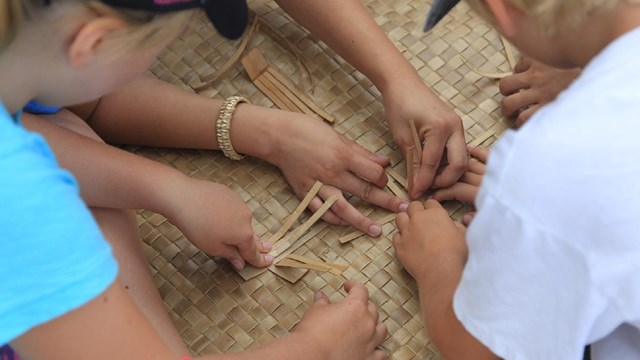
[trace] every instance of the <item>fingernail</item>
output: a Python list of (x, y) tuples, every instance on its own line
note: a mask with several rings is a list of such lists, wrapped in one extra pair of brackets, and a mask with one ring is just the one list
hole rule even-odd
[(421, 192), (417, 194), (414, 196), (414, 200), (415, 199), (421, 198), (424, 194), (424, 192)]
[(320, 292), (316, 292), (314, 296), (314, 300), (316, 301), (322, 298), (322, 293)]
[(376, 237), (380, 235), (381, 233), (381, 227), (379, 226), (380, 225), (374, 224), (369, 227), (369, 234), (372, 236)]
[(239, 259), (234, 259), (236, 260), (232, 260), (231, 262), (234, 267), (239, 270), (242, 270), (244, 266), (244, 262), (243, 261)]
[(466, 225), (470, 224), (470, 223), (473, 219), (473, 215), (469, 214), (465, 214), (464, 216), (463, 214), (463, 223)]
[(404, 202), (402, 203), (401, 203), (399, 207), (399, 211), (404, 212), (406, 212), (408, 209), (409, 204), (405, 202)]
[(270, 263), (272, 263), (274, 259), (274, 258), (271, 254), (268, 254), (264, 255), (264, 260)]
[(267, 250), (267, 251), (272, 249), (272, 245), (271, 243), (266, 241), (262, 241), (262, 245), (265, 250)]

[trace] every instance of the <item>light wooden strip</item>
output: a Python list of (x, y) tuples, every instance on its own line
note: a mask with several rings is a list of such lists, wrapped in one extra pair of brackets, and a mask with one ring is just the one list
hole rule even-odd
[(387, 186), (391, 191), (393, 194), (400, 198), (407, 200), (409, 199), (409, 197), (406, 191), (396, 184), (396, 182), (392, 179), (394, 178), (390, 178), (387, 184)]
[(273, 72), (278, 72), (274, 68), (270, 66), (263, 74), (264, 80), (276, 87), (280, 90), (282, 94), (286, 97), (288, 101), (292, 103), (295, 107), (295, 109), (291, 111), (296, 111), (312, 116), (319, 116), (314, 112), (299, 99), (292, 90), (287, 87), (283, 84), (279, 82), (277, 78), (273, 76)]
[(407, 177), (408, 187), (407, 185), (407, 190), (409, 194), (410, 199), (411, 199), (411, 195), (410, 195), (413, 188), (414, 182), (414, 162), (415, 148), (414, 146), (410, 146), (407, 150), (406, 157)]
[(415, 123), (413, 119), (410, 119), (409, 121), (416, 151), (417, 155), (417, 161), (420, 165), (421, 162), (423, 149), (422, 151), (422, 145)]
[[(270, 270), (280, 276), (293, 283), (304, 275), (305, 271), (279, 271), (274, 265), (276, 262), (275, 258), (273, 264), (267, 268), (256, 268), (252, 266), (247, 266), (241, 270), (236, 270), (239, 275), (246, 281), (247, 281), (269, 270)], [(328, 227), (328, 224), (322, 224), (311, 229), (301, 238), (300, 242), (303, 244), (315, 236), (319, 233), (324, 229)]]
[(472, 65), (469, 65), (470, 69), (478, 75), (492, 79), (501, 79), (508, 76), (512, 75), (512, 73), (510, 72), (499, 73), (485, 72), (481, 70), (480, 70)]
[[(278, 275), (282, 277), (289, 282), (294, 283), (298, 281), (308, 270), (302, 269), (284, 268), (279, 268), (274, 265), (279, 261), (279, 260), (275, 258), (274, 264), (269, 267), (269, 270)], [(328, 224), (324, 223), (314, 227), (310, 229), (308, 233), (299, 240), (289, 252), (290, 253), (296, 250), (314, 237), (317, 236), (321, 237), (328, 232)]]
[[(338, 239), (340, 243), (344, 244), (354, 240), (365, 234), (364, 232), (357, 230), (353, 232), (343, 236)], [(376, 221), (381, 226), (386, 224), (394, 220), (397, 214), (393, 213), (391, 213)]]
[(241, 62), (251, 80), (258, 78), (263, 72), (267, 70), (268, 66), (269, 66), (261, 52), (256, 48), (252, 48), (243, 58), (242, 56)]
[(304, 211), (323, 185), (320, 181), (316, 181), (315, 183), (305, 196), (298, 206), (291, 215), (289, 215), (282, 226), (268, 241), (273, 244), (281, 238), (291, 227)]
[(344, 265), (333, 263), (326, 262), (322, 261), (316, 261), (300, 255), (294, 254), (290, 254), (287, 258), (291, 259), (307, 264), (314, 264), (331, 267), (337, 269), (335, 270), (344, 271), (348, 268), (348, 265)]
[(273, 92), (273, 90), (262, 81), (262, 77), (259, 77), (253, 80), (252, 80), (257, 87), (280, 109), (285, 110), (289, 110), (288, 105), (280, 100), (278, 96)]
[(489, 138), (495, 134), (493, 130), (488, 130), (478, 136), (468, 143), (468, 145), (477, 146), (481, 145), (483, 143)]
[(320, 263), (310, 262), (309, 263), (305, 262), (300, 262), (296, 260), (286, 257), (276, 264), (276, 267), (287, 267), (300, 268), (319, 271), (324, 272), (329, 272), (335, 275), (340, 275), (341, 271), (328, 265)]
[(269, 91), (264, 93), (275, 103), (278, 104), (283, 104), (278, 106), (280, 109), (293, 112), (303, 112), (294, 102), (290, 100), (289, 96), (284, 93), (289, 91), (282, 87), (277, 84), (274, 84), (266, 77), (267, 71), (265, 71), (256, 79), (254, 79), (254, 83), (260, 82), (265, 87), (269, 89)]
[(276, 71), (270, 73), (280, 82), (296, 93), (299, 99), (303, 102), (312, 110), (325, 120), (332, 123), (335, 121), (335, 117), (330, 114), (321, 108), (305, 95), (292, 83), (281, 74)]
[(300, 268), (280, 267), (274, 267), (276, 266), (269, 268), (269, 272), (270, 271), (289, 282), (292, 284), (294, 284), (300, 280), (305, 274), (309, 272), (309, 270)]
[(270, 36), (275, 40), (281, 45), (289, 50), (296, 60), (299, 76), (299, 82), (301, 86), (303, 78), (303, 70), (306, 70), (310, 84), (311, 89), (315, 89), (315, 80), (311, 73), (309, 66), (301, 59), (300, 53), (287, 39), (284, 35), (279, 32), (263, 19), (258, 16), (259, 25), (263, 32)]
[(399, 173), (395, 170), (392, 168), (390, 167), (386, 169), (387, 174), (388, 174), (399, 183), (402, 187), (406, 188), (407, 186), (407, 180)]
[(516, 66), (516, 61), (513, 48), (511, 44), (502, 36), (501, 35), (501, 40), (503, 44), (505, 51), (508, 63), (509, 63), (511, 69), (514, 70)]
[(275, 263), (296, 249), (291, 249), (297, 242), (302, 235), (322, 217), (327, 210), (336, 202), (337, 198), (336, 196), (332, 196), (303, 224), (299, 226), (290, 233), (275, 244), (271, 252), (274, 255)]
[(344, 244), (354, 240), (365, 234), (365, 233), (359, 230), (353, 232), (343, 236), (338, 239), (340, 243)]
[(248, 43), (255, 34), (257, 30), (258, 26), (258, 22), (256, 17), (254, 15), (253, 21), (250, 27), (236, 50), (232, 56), (226, 61), (224, 65), (214, 72), (208, 75), (202, 76), (199, 80), (203, 83), (193, 89), (198, 92), (208, 88), (215, 82), (225, 74), (236, 64), (247, 47)]

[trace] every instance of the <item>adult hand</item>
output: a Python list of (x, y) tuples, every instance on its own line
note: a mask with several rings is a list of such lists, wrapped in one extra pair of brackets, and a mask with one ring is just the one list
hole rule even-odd
[(293, 333), (292, 336), (298, 337), (300, 345), (313, 349), (319, 354), (324, 354), (318, 358), (340, 360), (381, 360), (387, 358), (385, 352), (378, 347), (385, 339), (388, 333), (386, 325), (379, 322), (379, 315), (377, 306), (370, 302), (367, 288), (361, 284), (354, 281), (349, 281), (343, 285), (348, 294), (346, 298), (332, 305), (324, 293), (317, 293), (313, 304), (305, 314)]
[(393, 236), (393, 244), (397, 255), (406, 270), (415, 278), (432, 273), (440, 273), (440, 270), (433, 267), (444, 266), (453, 259), (460, 259), (465, 260), (467, 256), (467, 248), (465, 240), (465, 229), (462, 224), (452, 221), (447, 212), (437, 201), (430, 199), (423, 204), (419, 202), (412, 202), (407, 212), (398, 214), (395, 221), (399, 231)]
[(274, 258), (268, 254), (271, 248), (271, 244), (261, 241), (254, 233), (252, 226), (252, 212), (241, 198), (234, 192), (225, 186), (207, 181), (187, 178), (185, 182), (174, 187), (176, 192), (169, 195), (171, 205), (167, 216), (183, 233), (192, 243), (208, 255), (225, 257), (235, 268), (240, 269), (244, 268), (246, 262), (258, 267), (270, 266)]
[(339, 133), (323, 122), (301, 114), (283, 112), (272, 135), (277, 137), (275, 148), (266, 160), (279, 167), (298, 197), (303, 198), (316, 180), (320, 180), (324, 185), (308, 207), (314, 212), (322, 205), (323, 201), (335, 194), (339, 199), (325, 215), (323, 220), (336, 224), (350, 224), (373, 237), (381, 234), (380, 226), (357, 210), (345, 197), (344, 192), (352, 194), (367, 202), (395, 212), (406, 210), (407, 202), (383, 190), (387, 183), (387, 178), (384, 168), (389, 162), (388, 158), (374, 154)]
[(508, 76), (500, 80), (500, 91), (505, 97), (502, 104), (502, 111), (505, 116), (517, 116), (516, 121), (516, 127), (520, 127), (541, 107), (555, 99), (559, 93), (568, 87), (580, 74), (581, 69), (557, 69), (528, 58), (523, 58), (516, 66), (514, 75)]
[(467, 168), (466, 144), (461, 119), (418, 78), (416, 80), (398, 81), (383, 93), (386, 114), (389, 127), (393, 134), (394, 139), (405, 155), (409, 147), (414, 145), (410, 120), (414, 120), (420, 140), (424, 142), (421, 162), (415, 176), (413, 189), (408, 189), (413, 199), (419, 197), (431, 187), (438, 188), (449, 186), (456, 182)]

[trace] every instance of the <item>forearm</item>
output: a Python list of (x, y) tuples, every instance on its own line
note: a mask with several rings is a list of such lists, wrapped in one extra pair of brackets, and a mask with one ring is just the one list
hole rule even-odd
[(384, 94), (386, 89), (394, 79), (411, 79), (420, 80), (416, 71), (397, 49), (384, 32), (382, 28), (374, 21), (361, 0), (275, 0), (287, 13), (319, 39), (325, 43), (348, 62), (370, 79), (379, 90)]
[(54, 152), (60, 165), (71, 172), (79, 183), (82, 198), (89, 206), (122, 209), (146, 209), (161, 213), (167, 208), (166, 201), (188, 178), (178, 171), (167, 166), (121, 150), (84, 136), (40, 118), (25, 113), (22, 120), (26, 127), (43, 135)]
[[(88, 110), (81, 106), (70, 109), (86, 119), (89, 125), (106, 141), (110, 143), (162, 147), (219, 150), (216, 135), (216, 120), (223, 100), (212, 99), (189, 92), (178, 87), (149, 77), (142, 77), (117, 92), (103, 97), (95, 107)], [(237, 152), (267, 160), (274, 145), (274, 136), (278, 131), (278, 127), (290, 114), (283, 111), (241, 103), (234, 112), (231, 123), (231, 142)]]
[(498, 359), (495, 355), (470, 334), (463, 326), (456, 316), (453, 309), (453, 297), (460, 280), (465, 260), (458, 256), (443, 255), (429, 260), (431, 266), (416, 279), (418, 283), (421, 307), (428, 334), (433, 342), (446, 359), (452, 360), (463, 359)]

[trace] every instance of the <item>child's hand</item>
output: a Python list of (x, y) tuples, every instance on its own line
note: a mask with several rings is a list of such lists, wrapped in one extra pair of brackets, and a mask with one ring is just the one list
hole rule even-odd
[(502, 111), (505, 116), (517, 116), (516, 121), (516, 127), (520, 127), (541, 107), (555, 99), (559, 93), (567, 88), (581, 73), (580, 69), (557, 69), (531, 59), (524, 57), (516, 66), (514, 75), (508, 76), (500, 80), (500, 91), (505, 97), (502, 104)]
[(459, 259), (466, 260), (467, 250), (465, 239), (465, 229), (462, 224), (452, 221), (445, 209), (436, 200), (427, 200), (424, 204), (412, 201), (407, 212), (398, 214), (395, 221), (399, 231), (393, 236), (393, 244), (399, 259), (407, 271), (415, 278), (431, 273), (439, 273), (439, 271), (431, 271), (432, 267), (445, 266), (450, 260)]
[(300, 340), (299, 346), (308, 348), (318, 354), (323, 354), (317, 358), (339, 360), (375, 360), (387, 358), (385, 352), (377, 347), (386, 339), (388, 333), (386, 325), (378, 322), (379, 315), (377, 306), (370, 302), (367, 288), (361, 284), (354, 281), (349, 281), (343, 285), (348, 294), (346, 298), (336, 304), (330, 304), (329, 300), (325, 294), (321, 293), (316, 294), (315, 302), (306, 313), (292, 335)]
[(188, 182), (182, 185), (182, 190), (173, 205), (170, 218), (191, 242), (205, 253), (212, 256), (222, 256), (229, 260), (234, 267), (240, 269), (244, 267), (246, 262), (258, 267), (264, 267), (272, 264), (273, 256), (266, 254), (272, 246), (267, 243), (263, 243), (254, 233), (252, 226), (252, 212), (240, 197), (230, 189), (225, 186), (207, 181), (198, 180), (189, 178)]
[(437, 201), (456, 200), (470, 204), (474, 204), (477, 193), (486, 169), (486, 164), (488, 156), (488, 150), (483, 148), (469, 146), (468, 148), (471, 158), (469, 161), (469, 168), (458, 182), (450, 187), (437, 190), (432, 197)]

